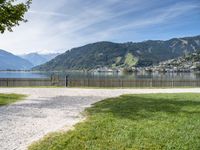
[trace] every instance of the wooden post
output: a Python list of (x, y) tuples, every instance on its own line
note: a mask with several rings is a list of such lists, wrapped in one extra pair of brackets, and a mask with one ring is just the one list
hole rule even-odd
[(7, 88), (9, 86), (8, 82), (9, 82), (7, 77)]
[(51, 86), (53, 86), (53, 75), (51, 73)]
[(65, 83), (66, 83), (66, 87), (68, 87), (68, 76), (66, 76)]

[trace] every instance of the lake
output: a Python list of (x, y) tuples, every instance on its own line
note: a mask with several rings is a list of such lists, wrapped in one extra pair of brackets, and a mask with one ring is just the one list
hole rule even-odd
[(172, 79), (176, 80), (183, 79), (187, 80), (192, 79), (190, 80), (200, 79), (200, 73), (134, 73), (130, 74), (116, 73), (97, 73), (79, 72), (27, 72), (13, 71), (15, 72), (9, 71), (1, 71), (0, 74), (0, 78), (50, 78), (52, 74), (53, 75), (58, 75), (63, 78), (65, 78), (65, 76), (69, 76), (71, 78), (78, 78), (76, 79), (83, 78), (88, 78), (101, 79), (105, 78), (130, 79), (164, 79), (162, 80), (168, 79)]

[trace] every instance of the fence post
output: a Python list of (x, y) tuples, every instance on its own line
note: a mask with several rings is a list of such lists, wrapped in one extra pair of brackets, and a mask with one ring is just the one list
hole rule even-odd
[(68, 87), (68, 76), (66, 76), (65, 83), (66, 83), (65, 86)]
[(151, 79), (150, 82), (150, 86), (152, 89), (153, 85), (153, 79)]
[(51, 86), (53, 86), (53, 75), (51, 75)]
[(9, 82), (8, 79), (8, 77), (6, 81), (8, 82), (6, 82), (7, 84), (7, 88), (9, 86), (8, 83)]

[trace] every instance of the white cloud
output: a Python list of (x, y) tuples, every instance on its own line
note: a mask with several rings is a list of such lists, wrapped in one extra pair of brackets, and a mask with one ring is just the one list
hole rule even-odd
[[(104, 40), (112, 40), (114, 35), (119, 35), (122, 31), (131, 29), (132, 30), (140, 28), (145, 28), (150, 25), (161, 24), (179, 16), (191, 10), (198, 9), (195, 3), (178, 3), (168, 6), (149, 11), (150, 12), (144, 12), (145, 9), (150, 10), (151, 7), (154, 7), (156, 0), (152, 3), (146, 0), (126, 0), (122, 2), (121, 0), (104, 0), (100, 1), (86, 0), (75, 0), (71, 1), (61, 0), (57, 1), (53, 0), (49, 0), (48, 2), (39, 0), (33, 0), (33, 4), (30, 11), (28, 12), (26, 16), (29, 21), (28, 23), (23, 23), (18, 27), (14, 28), (14, 33), (7, 32), (4, 34), (0, 35), (0, 48), (18, 54), (37, 51), (42, 52), (54, 52), (58, 50), (65, 50), (82, 45), (87, 43)], [(122, 37), (114, 37), (119, 39)]]
[(146, 17), (141, 19), (135, 20), (134, 21), (129, 23), (129, 24), (118, 26), (120, 27), (114, 27), (111, 29), (106, 32), (118, 32), (122, 30), (129, 29), (136, 29), (141, 28), (152, 25), (159, 24), (170, 21), (170, 20), (186, 13), (191, 10), (195, 9), (199, 9), (200, 7), (199, 5), (184, 3), (180, 3), (169, 7), (165, 7), (151, 12), (151, 14)]

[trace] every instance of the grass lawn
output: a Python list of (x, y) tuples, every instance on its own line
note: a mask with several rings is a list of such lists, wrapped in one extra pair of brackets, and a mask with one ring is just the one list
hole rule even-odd
[(149, 94), (145, 95), (126, 95), (116, 98), (108, 99), (97, 103), (85, 111), (89, 118), (85, 122), (77, 124), (74, 130), (67, 132), (59, 132), (50, 134), (40, 141), (35, 143), (29, 147), (29, 150), (103, 150), (142, 150), (146, 149), (151, 150), (167, 149), (190, 150), (200, 150), (200, 94)]
[(25, 97), (24, 95), (12, 94), (0, 94), (0, 106), (10, 104), (18, 101)]

